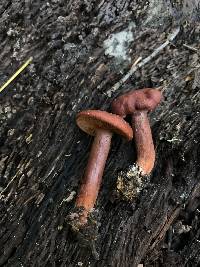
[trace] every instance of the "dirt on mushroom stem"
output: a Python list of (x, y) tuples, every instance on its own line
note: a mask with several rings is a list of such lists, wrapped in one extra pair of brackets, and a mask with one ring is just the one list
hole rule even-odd
[(80, 226), (87, 223), (87, 216), (90, 211), (92, 211), (96, 201), (101, 184), (103, 173), (108, 155), (110, 148), (112, 136), (112, 132), (107, 130), (98, 129), (95, 136), (90, 153), (87, 165), (79, 192), (76, 201), (76, 207), (84, 208), (80, 217)]
[(100, 225), (99, 220), (99, 214), (98, 210), (93, 208), (87, 215), (87, 221), (84, 225), (80, 224), (80, 219), (82, 216), (84, 211), (85, 211), (83, 207), (74, 207), (66, 218), (65, 220), (67, 225), (70, 225), (72, 230), (72, 234), (74, 234), (74, 239), (78, 241), (79, 245), (79, 246), (89, 248), (94, 258), (98, 260), (99, 256), (97, 250), (98, 252), (98, 248), (96, 242), (96, 241), (98, 237), (98, 230)]
[(76, 234), (76, 237), (79, 241), (79, 245), (87, 247), (90, 247), (94, 258), (97, 259), (99, 258), (95, 243), (98, 233), (98, 212), (94, 208), (94, 207), (98, 194), (101, 184), (103, 173), (110, 148), (112, 136), (112, 132), (108, 130), (101, 129), (97, 129), (92, 146), (88, 162), (79, 192), (76, 201), (75, 206), (71, 212), (66, 219), (67, 224), (71, 225), (72, 229)]
[(147, 112), (155, 109), (162, 99), (162, 95), (160, 91), (156, 89), (150, 88), (144, 88), (146, 89), (132, 90), (125, 94), (118, 97), (113, 101), (112, 106), (112, 110), (113, 112), (122, 116), (126, 116), (130, 114), (132, 118), (132, 128), (134, 133), (134, 137), (137, 151), (137, 159), (135, 164), (130, 166), (128, 170), (120, 172), (117, 179), (117, 191), (126, 199), (130, 200), (137, 196), (142, 189), (145, 185), (152, 170), (154, 166), (155, 158), (155, 152), (149, 120), (148, 121)]

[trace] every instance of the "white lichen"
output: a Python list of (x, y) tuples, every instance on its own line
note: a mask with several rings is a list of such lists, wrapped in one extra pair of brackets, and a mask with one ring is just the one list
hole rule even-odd
[(164, 18), (168, 17), (171, 11), (170, 9), (170, 5), (167, 5), (165, 1), (155, 0), (151, 0), (149, 4), (147, 15), (147, 19), (144, 21), (144, 25), (146, 26), (150, 26), (150, 25), (154, 26), (158, 25), (162, 25), (163, 23)]
[(120, 32), (116, 33), (110, 35), (108, 39), (104, 41), (104, 44), (105, 54), (113, 57), (118, 61), (120, 62), (125, 61), (130, 61), (130, 57), (128, 55), (128, 48), (131, 41), (132, 43), (133, 39), (134, 39), (132, 30), (135, 25), (136, 24), (131, 23), (128, 27), (128, 28)]

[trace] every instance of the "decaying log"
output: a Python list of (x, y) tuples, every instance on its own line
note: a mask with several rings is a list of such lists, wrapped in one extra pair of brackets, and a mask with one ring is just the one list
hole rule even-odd
[[(141, 263), (145, 266), (197, 266), (200, 262), (199, 202), (200, 194), (200, 72), (199, 50), (200, 33), (198, 1), (164, 1), (160, 0), (142, 1), (133, 0), (101, 1), (28, 0), (24, 1), (10, 0), (0, 2), (0, 84), (3, 84), (26, 59), (33, 55), (33, 62), (0, 96), (0, 266), (91, 266), (134, 267)], [(136, 159), (135, 141), (127, 143), (115, 135), (112, 140), (112, 145), (103, 178), (103, 182), (95, 209), (97, 235), (95, 242), (84, 244), (71, 229), (67, 219), (74, 206), (75, 197), (87, 160), (92, 139), (78, 129), (75, 122), (76, 114), (81, 110), (90, 108), (110, 110), (111, 101), (119, 95), (131, 89), (145, 87), (162, 87), (165, 101), (150, 115), (151, 124), (156, 151), (156, 164), (151, 176), (134, 200), (125, 199), (115, 191), (119, 171), (125, 171)], [(111, 94), (107, 94), (129, 71), (134, 62), (141, 58), (140, 62), (149, 56), (166, 41), (169, 36), (176, 28), (180, 29), (174, 39), (154, 57), (140, 67)], [(100, 256), (97, 260), (95, 249)]]

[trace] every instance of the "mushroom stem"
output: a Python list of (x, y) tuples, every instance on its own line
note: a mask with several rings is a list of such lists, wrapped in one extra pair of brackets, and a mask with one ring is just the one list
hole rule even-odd
[(149, 175), (152, 170), (154, 165), (155, 159), (155, 151), (152, 136), (151, 130), (149, 122), (147, 115), (147, 111), (137, 111), (139, 112), (134, 112), (132, 116), (132, 127), (134, 130), (135, 136), (135, 140), (137, 152), (137, 165), (141, 168), (144, 175)]
[(110, 148), (112, 136), (112, 132), (108, 130), (101, 129), (97, 129), (96, 132), (90, 153), (88, 161), (85, 172), (83, 177), (81, 186), (76, 201), (76, 207), (80, 207), (84, 208), (81, 218), (81, 224), (87, 223), (87, 216), (94, 206), (97, 198), (101, 183), (102, 179), (103, 173)]

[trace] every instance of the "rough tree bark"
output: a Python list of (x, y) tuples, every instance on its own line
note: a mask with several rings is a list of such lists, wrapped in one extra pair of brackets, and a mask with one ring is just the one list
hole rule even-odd
[[(0, 251), (0, 266), (92, 266), (133, 267), (141, 263), (147, 266), (198, 266), (200, 262), (199, 201), (200, 193), (200, 115), (199, 49), (200, 34), (198, 1), (158, 1), (119, 0), (115, 1), (69, 0), (31, 1), (9, 0), (0, 2), (0, 84), (7, 80), (22, 62), (30, 56), (34, 57), (34, 63), (0, 95)], [(78, 129), (75, 123), (75, 117), (78, 111), (89, 108), (109, 110), (112, 99), (131, 88), (148, 87), (163, 87), (164, 100), (161, 106), (150, 115), (157, 156), (156, 163), (153, 173), (141, 192), (131, 201), (116, 193), (117, 174), (125, 169), (137, 158), (133, 142), (127, 143), (114, 136), (96, 207), (99, 225), (97, 239), (95, 243), (100, 259), (95, 258), (89, 246), (83, 246), (70, 229), (66, 219), (74, 205), (74, 199), (88, 156), (91, 139)], [(110, 96), (109, 89), (127, 73), (134, 61), (140, 57), (145, 58), (164, 42), (173, 29), (180, 26), (180, 31), (174, 41), (143, 67), (139, 69), (116, 91)], [(126, 43), (126, 47), (130, 60), (120, 60), (105, 54), (104, 42), (110, 35), (128, 29), (132, 34), (132, 40)]]

